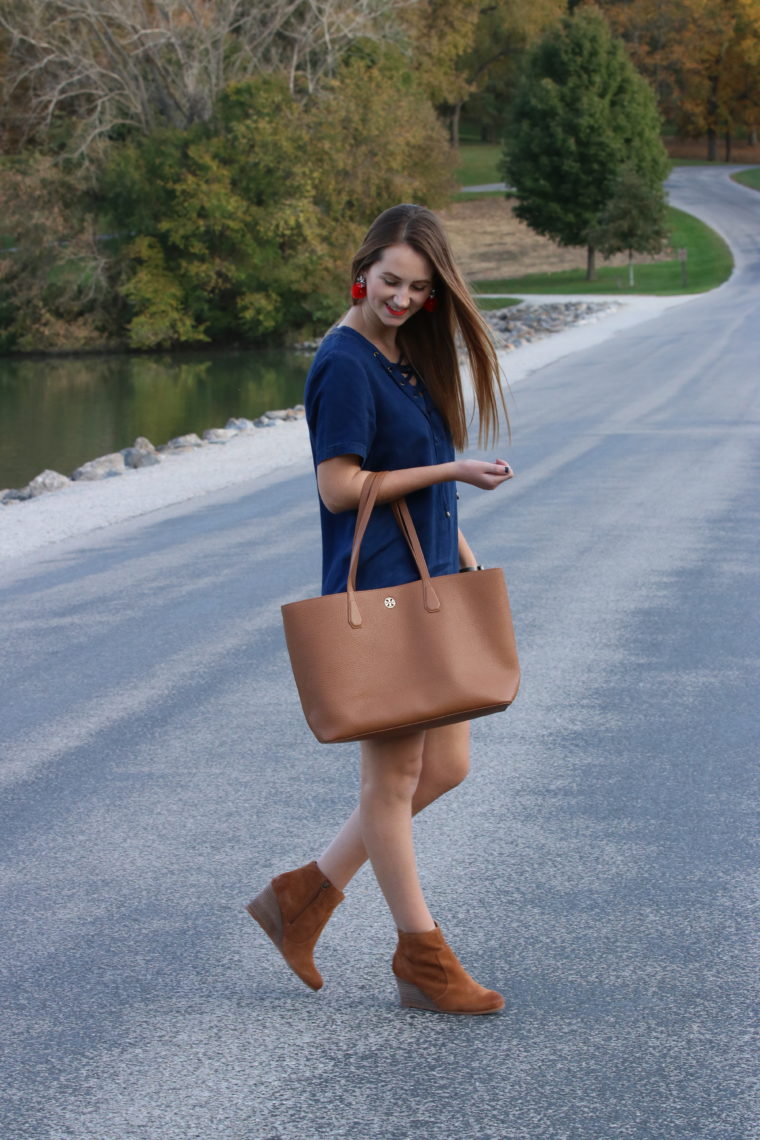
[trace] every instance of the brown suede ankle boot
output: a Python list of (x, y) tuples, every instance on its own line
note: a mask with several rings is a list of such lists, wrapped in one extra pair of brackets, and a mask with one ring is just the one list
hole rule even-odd
[(399, 939), (392, 966), (397, 982), (402, 1006), (444, 1013), (476, 1015), (499, 1012), (505, 1005), (502, 995), (495, 991), (484, 988), (471, 978), (447, 944), (440, 929), (436, 926), (435, 930), (418, 933), (399, 932)]
[(323, 979), (313, 961), (313, 949), (332, 912), (345, 896), (327, 880), (315, 861), (301, 868), (280, 875), (273, 879), (269, 886), (247, 905), (247, 911), (261, 926), (280, 952), (288, 965), (306, 985), (317, 991), (323, 986)]

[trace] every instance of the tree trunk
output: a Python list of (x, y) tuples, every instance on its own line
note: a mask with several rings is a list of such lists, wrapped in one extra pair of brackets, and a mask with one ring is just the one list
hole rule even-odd
[(459, 138), (461, 111), (463, 105), (461, 101), (453, 105), (450, 123), (450, 143), (453, 148), (459, 149)]
[(629, 287), (633, 288), (635, 283), (634, 276), (634, 267), (633, 250), (628, 250), (628, 281)]
[(732, 136), (731, 131), (727, 129), (724, 136), (725, 150), (724, 149), (725, 162), (730, 164), (732, 153)]
[(709, 89), (706, 108), (706, 118), (709, 125), (707, 131), (708, 161), (717, 161), (717, 130), (713, 124), (717, 122), (718, 112), (718, 76), (714, 74), (709, 76)]
[(586, 280), (591, 281), (595, 280), (595, 255), (596, 251), (594, 246), (588, 244), (587, 249), (587, 259)]

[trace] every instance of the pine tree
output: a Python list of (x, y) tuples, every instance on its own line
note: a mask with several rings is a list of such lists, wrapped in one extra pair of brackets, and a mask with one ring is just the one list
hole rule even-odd
[(621, 41), (614, 39), (602, 14), (594, 8), (581, 8), (550, 30), (529, 54), (512, 109), (511, 123), (505, 143), (503, 173), (519, 199), (514, 212), (536, 231), (564, 245), (587, 245), (587, 279), (593, 279), (595, 255), (591, 232), (610, 199), (620, 170), (628, 165), (651, 190), (661, 185), (669, 165), (660, 137), (660, 119), (652, 91), (633, 66)]

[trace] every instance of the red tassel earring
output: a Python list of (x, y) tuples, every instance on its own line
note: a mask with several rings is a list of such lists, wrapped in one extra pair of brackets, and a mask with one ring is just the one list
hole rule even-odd
[(428, 312), (433, 313), (437, 308), (439, 304), (435, 289), (433, 289), (423, 304), (423, 308)]
[(365, 298), (367, 294), (366, 281), (363, 275), (359, 275), (351, 287), (351, 295), (354, 302), (357, 302)]

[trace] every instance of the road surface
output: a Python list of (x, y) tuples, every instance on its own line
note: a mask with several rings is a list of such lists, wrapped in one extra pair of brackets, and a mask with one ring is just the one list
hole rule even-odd
[(540, 371), (516, 388), (512, 402), (514, 482), (494, 494), (462, 488), (462, 524), (481, 561), (507, 569), (524, 671), (523, 691), (510, 712), (476, 723), (471, 778), (416, 823), (423, 879), (435, 915), (475, 977), (506, 992), (508, 1009), (500, 1018), (448, 1018), (399, 1010), (389, 964), (395, 937), (370, 872), (362, 871), (320, 942), (318, 960), (328, 985), (313, 995), (288, 972), (242, 909), (273, 873), (314, 857), (351, 807), (356, 793), (356, 749), (316, 745), (302, 723), (283, 645), (277, 607), (318, 589), (318, 531), (312, 476), (305, 467), (99, 532), (0, 573), (2, 693), (2, 1098), (0, 1133), (5, 1140), (754, 1140), (760, 1135), (751, 1034), (756, 1025), (756, 854), (760, 617), (760, 365), (760, 195), (729, 182), (722, 169), (683, 168), (672, 178), (673, 200), (718, 227), (735, 249), (738, 270), (729, 284)]

